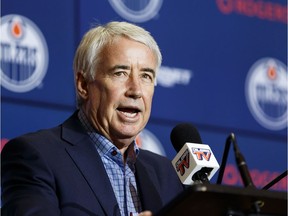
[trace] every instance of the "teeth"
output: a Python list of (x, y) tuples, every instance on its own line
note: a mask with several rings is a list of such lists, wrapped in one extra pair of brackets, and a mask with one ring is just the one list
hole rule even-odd
[(138, 114), (136, 113), (125, 112), (121, 111), (125, 116), (130, 117), (134, 117)]

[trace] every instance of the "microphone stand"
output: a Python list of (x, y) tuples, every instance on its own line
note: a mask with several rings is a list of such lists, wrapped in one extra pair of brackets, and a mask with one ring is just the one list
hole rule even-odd
[(262, 188), (262, 190), (267, 190), (277, 183), (286, 176), (287, 176), (288, 172), (288, 170), (285, 171), (277, 177), (274, 179), (269, 183)]
[[(222, 161), (221, 165), (219, 169), (219, 173), (216, 184), (221, 184), (223, 179), (224, 173), (226, 166), (228, 155), (231, 143), (233, 140), (234, 146), (234, 151), (235, 149), (236, 141), (234, 133), (231, 133), (227, 138), (226, 140), (224, 152), (222, 157)], [(263, 190), (267, 190), (277, 183), (286, 176), (288, 175), (288, 169), (281, 174), (266, 185), (261, 189)]]
[(244, 156), (243, 156), (238, 147), (236, 138), (234, 134), (235, 133), (231, 133), (226, 140), (225, 150), (223, 156), (222, 162), (219, 173), (217, 181), (217, 184), (221, 184), (225, 169), (229, 151), (230, 146), (232, 140), (233, 145), (233, 149), (235, 154), (235, 157), (237, 165), (239, 171), (243, 182), (245, 187), (253, 187), (255, 188), (246, 163)]
[(234, 135), (232, 132), (227, 138), (226, 140), (224, 152), (222, 157), (222, 161), (221, 165), (219, 169), (219, 173), (218, 176), (216, 184), (217, 182), (217, 184), (221, 184), (222, 182), (222, 178), (223, 180), (224, 173), (226, 166), (228, 155), (231, 143), (232, 138), (233, 140)]

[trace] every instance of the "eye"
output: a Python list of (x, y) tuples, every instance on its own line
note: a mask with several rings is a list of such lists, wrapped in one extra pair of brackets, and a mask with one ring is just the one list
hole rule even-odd
[(154, 76), (150, 73), (145, 73), (141, 74), (141, 78), (146, 82), (149, 83), (154, 83)]
[(114, 76), (119, 77), (127, 75), (128, 74), (124, 71), (116, 71), (115, 73), (114, 71)]

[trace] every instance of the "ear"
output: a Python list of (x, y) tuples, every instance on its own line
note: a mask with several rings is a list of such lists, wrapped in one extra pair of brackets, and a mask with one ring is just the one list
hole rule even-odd
[(78, 94), (81, 98), (85, 100), (86, 99), (88, 98), (88, 84), (86, 80), (83, 75), (83, 74), (82, 70), (81, 72), (77, 72), (76, 79), (76, 86)]

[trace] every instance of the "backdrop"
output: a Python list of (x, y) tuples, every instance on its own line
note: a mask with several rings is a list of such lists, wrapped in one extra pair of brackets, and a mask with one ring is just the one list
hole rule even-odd
[[(72, 65), (75, 50), (83, 34), (92, 26), (114, 20), (123, 20), (135, 23), (147, 29), (154, 36), (160, 47), (163, 55), (163, 63), (159, 73), (150, 121), (138, 140), (143, 147), (164, 155), (172, 160), (176, 153), (170, 141), (170, 132), (178, 123), (189, 122), (197, 127), (204, 143), (209, 144), (220, 165), (226, 139), (231, 132), (235, 133), (240, 149), (245, 156), (254, 182), (260, 188), (287, 169), (287, 2), (283, 0), (197, 0), (183, 1), (145, 0), (65, 0), (57, 1), (21, 0), (2, 0), (1, 35), (1, 95), (2, 99), (1, 114), (1, 142), (2, 146), (10, 139), (21, 134), (58, 125), (75, 111), (75, 100)], [(243, 185), (236, 167), (232, 150), (231, 149), (223, 181), (224, 184)], [(278, 190), (287, 190), (287, 180), (283, 180), (272, 188)]]

